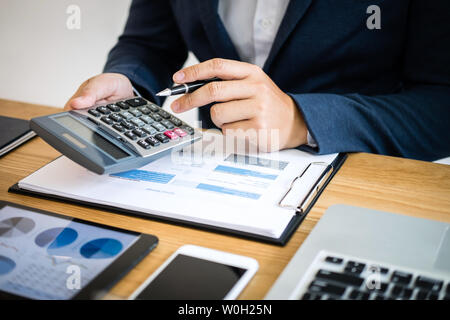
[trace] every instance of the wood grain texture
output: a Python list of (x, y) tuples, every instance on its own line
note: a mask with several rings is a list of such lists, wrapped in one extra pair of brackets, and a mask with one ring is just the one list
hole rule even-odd
[[(158, 247), (152, 252), (113, 288), (110, 293), (112, 298), (125, 298), (134, 290), (174, 252), (183, 244), (193, 244), (252, 257), (258, 260), (260, 267), (255, 276), (240, 296), (240, 299), (262, 299), (293, 255), (328, 207), (334, 204), (346, 204), (353, 205), (442, 221), (450, 223), (450, 166), (391, 157), (360, 153), (351, 154), (321, 196), (314, 207), (286, 246), (281, 247), (182, 226), (107, 212), (64, 203), (9, 193), (7, 191), (10, 186), (59, 156), (60, 154), (39, 138), (35, 138), (0, 159), (0, 199), (112, 226), (156, 235), (159, 239)], [(0, 115), (11, 116), (26, 119), (62, 111), (61, 109), (40, 106), (0, 99)]]

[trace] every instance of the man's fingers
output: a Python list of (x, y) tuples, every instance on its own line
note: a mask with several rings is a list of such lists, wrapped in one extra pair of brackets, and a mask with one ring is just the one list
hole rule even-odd
[(217, 81), (211, 82), (198, 89), (192, 93), (186, 94), (173, 102), (172, 105), (172, 110), (175, 112), (182, 112), (187, 111), (193, 108), (203, 106), (215, 102), (223, 102), (248, 98), (254, 95), (253, 86), (243, 84), (243, 81), (235, 81), (232, 80), (228, 81)]
[(107, 97), (111, 91), (104, 87), (107, 86), (107, 82), (99, 81), (95, 78), (93, 78), (88, 80), (80, 86), (76, 93), (72, 97), (66, 104), (65, 109), (80, 109), (89, 107), (95, 104), (99, 100)]
[(245, 140), (253, 144), (257, 143), (258, 136), (257, 131), (254, 127), (254, 124), (252, 120), (244, 120), (225, 124), (221, 127), (223, 134), (229, 138), (237, 138), (241, 140)]
[(107, 73), (92, 78), (84, 82), (66, 104), (64, 109), (77, 109), (86, 108), (99, 103), (102, 101), (107, 101), (121, 99), (132, 95), (132, 88), (131, 84), (127, 78), (121, 74)]
[(252, 103), (252, 99), (243, 99), (229, 102), (219, 103), (212, 106), (210, 110), (211, 119), (216, 126), (220, 128), (225, 124), (239, 121), (246, 120), (253, 118), (256, 114), (256, 109)]
[(245, 149), (236, 150), (238, 153), (243, 152), (249, 152), (258, 150), (262, 152), (269, 152), (279, 150), (280, 146), (278, 136), (269, 130), (264, 130), (262, 131), (257, 128), (257, 120), (253, 119), (249, 120), (246, 120), (223, 124), (222, 129), (223, 134), (229, 139), (237, 139), (244, 143), (237, 143), (237, 147), (240, 148), (245, 147)]
[(232, 60), (215, 58), (183, 69), (175, 73), (172, 80), (176, 83), (183, 83), (208, 79), (216, 77), (226, 80), (239, 79), (243, 79), (255, 72), (259, 68), (256, 66), (248, 63)]
[(81, 109), (89, 107), (95, 104), (96, 101), (94, 96), (88, 96), (84, 95), (82, 96), (78, 96), (69, 100), (66, 104), (64, 108), (66, 110), (77, 109)]

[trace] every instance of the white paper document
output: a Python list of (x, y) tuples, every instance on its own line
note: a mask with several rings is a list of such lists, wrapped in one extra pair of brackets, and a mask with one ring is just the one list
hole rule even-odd
[(261, 235), (278, 239), (295, 214), (295, 210), (280, 207), (278, 203), (290, 187), (292, 181), (312, 162), (324, 162), (330, 165), (338, 154), (316, 156), (297, 150), (286, 150), (274, 153), (243, 154), (232, 152), (206, 154), (205, 150), (188, 154), (185, 150), (159, 159), (138, 169), (111, 175), (98, 175), (87, 170), (63, 156), (50, 163), (19, 182), (19, 188), (99, 204), (171, 218), (188, 221)]

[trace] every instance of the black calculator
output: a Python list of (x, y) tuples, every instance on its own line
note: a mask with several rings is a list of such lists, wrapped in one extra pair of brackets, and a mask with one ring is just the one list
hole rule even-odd
[(114, 173), (138, 168), (158, 158), (180, 149), (202, 137), (201, 132), (195, 129), (157, 105), (141, 97), (135, 97), (107, 104), (95, 106), (85, 109), (74, 110), (32, 119), (29, 126), (44, 140), (64, 155), (88, 169), (99, 174), (108, 173)]

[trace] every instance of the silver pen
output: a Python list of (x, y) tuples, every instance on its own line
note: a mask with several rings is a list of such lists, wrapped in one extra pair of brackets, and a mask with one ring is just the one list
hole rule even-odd
[(214, 81), (222, 81), (222, 79), (218, 78), (210, 78), (212, 79), (200, 80), (196, 81), (182, 84), (181, 85), (177, 85), (171, 88), (167, 88), (161, 91), (156, 94), (158, 96), (170, 96), (188, 93), (194, 92), (194, 91), (207, 84)]

